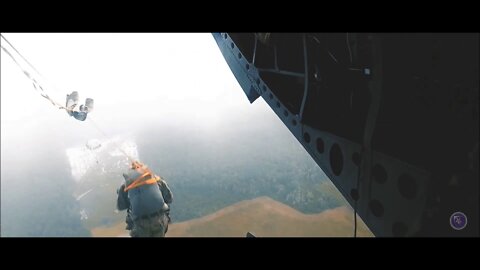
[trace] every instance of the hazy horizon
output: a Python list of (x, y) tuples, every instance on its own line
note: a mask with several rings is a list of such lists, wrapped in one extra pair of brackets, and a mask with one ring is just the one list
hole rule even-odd
[[(99, 151), (86, 168), (80, 153), (72, 162), (72, 149), (82, 149), (89, 139), (99, 139), (102, 143), (115, 138), (132, 143), (140, 159), (169, 181), (175, 199), (171, 209), (175, 222), (205, 215), (237, 201), (267, 195), (305, 212), (317, 212), (346, 204), (326, 176), (266, 103), (261, 98), (250, 104), (224, 59), (211, 34), (3, 34), (55, 88), (48, 88), (49, 94), (63, 104), (67, 93), (78, 90), (81, 104), (88, 97), (95, 99), (95, 108), (85, 122), (78, 121), (52, 105), (35, 91), (30, 81), (2, 49), (1, 56), (1, 236), (89, 236), (90, 226), (97, 224), (109, 224), (125, 218), (125, 212), (113, 213), (115, 190), (122, 181), (123, 161), (110, 155), (115, 147)], [(82, 211), (92, 217), (86, 224), (82, 218)], [(80, 199), (75, 198), (93, 188), (97, 188)], [(89, 178), (79, 184), (74, 178)], [(97, 124), (105, 134), (96, 129), (90, 120)], [(86, 177), (77, 171), (84, 167)], [(324, 192), (321, 185), (331, 186)]]

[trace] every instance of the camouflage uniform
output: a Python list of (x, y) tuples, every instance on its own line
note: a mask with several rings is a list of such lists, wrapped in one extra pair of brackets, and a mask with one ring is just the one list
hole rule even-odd
[(141, 219), (136, 220), (130, 234), (133, 237), (164, 237), (168, 229), (168, 225), (169, 219), (166, 214), (157, 214), (152, 217)]

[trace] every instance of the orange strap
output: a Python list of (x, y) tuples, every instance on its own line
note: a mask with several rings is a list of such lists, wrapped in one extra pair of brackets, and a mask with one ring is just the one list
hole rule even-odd
[[(134, 162), (136, 163), (133, 164), (138, 165), (133, 167), (138, 171), (143, 168), (145, 172), (138, 177), (127, 187), (123, 190), (126, 192), (131, 189), (136, 188), (143, 185), (150, 184), (155, 184), (162, 179), (158, 176), (153, 174), (150, 169), (149, 170), (146, 166), (137, 166), (140, 165), (141, 164)], [(149, 178), (146, 176), (150, 176)]]

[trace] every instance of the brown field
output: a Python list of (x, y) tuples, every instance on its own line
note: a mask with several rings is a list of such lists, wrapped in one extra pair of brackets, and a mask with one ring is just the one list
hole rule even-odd
[[(258, 237), (288, 237), (292, 236), (345, 237), (353, 236), (353, 211), (346, 207), (340, 207), (315, 214), (304, 214), (286, 205), (267, 197), (260, 197), (255, 199), (240, 202), (222, 209), (212, 214), (199, 218), (170, 225), (167, 237), (244, 237), (248, 230)], [(97, 227), (92, 230), (92, 235), (96, 237), (127, 236), (128, 232), (124, 230), (125, 223), (121, 223), (110, 227)], [(358, 225), (357, 235), (361, 237), (369, 237), (373, 236), (361, 219), (357, 217)]]

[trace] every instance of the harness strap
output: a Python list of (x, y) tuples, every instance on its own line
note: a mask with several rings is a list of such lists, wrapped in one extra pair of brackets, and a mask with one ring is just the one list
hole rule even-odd
[(131, 189), (136, 188), (143, 185), (150, 184), (155, 184), (162, 179), (158, 176), (153, 174), (150, 169), (149, 169), (145, 166), (140, 166), (140, 164), (135, 162), (133, 162), (135, 170), (139, 171), (143, 169), (145, 172), (138, 177), (127, 187), (123, 190), (126, 192)]

